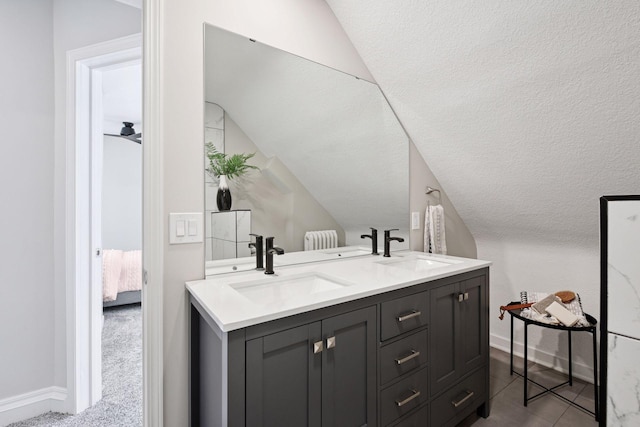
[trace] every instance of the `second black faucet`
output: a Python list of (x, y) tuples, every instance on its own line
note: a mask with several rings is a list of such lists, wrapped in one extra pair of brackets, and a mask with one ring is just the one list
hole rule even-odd
[(266, 260), (265, 264), (266, 264), (265, 274), (274, 274), (273, 265), (273, 254), (281, 255), (284, 254), (284, 250), (279, 247), (273, 246), (274, 237), (267, 237), (265, 240), (265, 256)]
[(393, 241), (404, 242), (404, 239), (399, 237), (391, 237), (390, 234), (391, 231), (398, 231), (398, 229), (390, 229), (384, 231), (384, 252), (383, 256), (386, 257), (390, 257), (390, 242)]

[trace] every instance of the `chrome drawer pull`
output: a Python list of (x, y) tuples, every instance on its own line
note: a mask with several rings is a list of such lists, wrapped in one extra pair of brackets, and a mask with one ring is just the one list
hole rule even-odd
[(323, 341), (318, 341), (313, 343), (313, 352), (314, 354), (318, 354), (322, 352), (323, 350)]
[(416, 310), (411, 311), (413, 312), (397, 317), (397, 320), (398, 322), (402, 322), (409, 319), (420, 316), (421, 314), (421, 312)]
[(397, 365), (400, 365), (419, 356), (420, 356), (420, 352), (415, 350), (411, 350), (411, 354), (400, 359), (395, 359)]
[(465, 401), (469, 400), (473, 395), (474, 397), (474, 392), (472, 391), (466, 391), (467, 395), (465, 397), (458, 401), (457, 402), (453, 401), (452, 402), (453, 406), (457, 408), (458, 406), (462, 405)]
[(421, 392), (416, 390), (411, 390), (411, 391), (413, 394), (405, 399), (401, 401), (397, 400), (395, 401), (397, 406), (400, 407), (401, 407), (418, 397), (420, 396)]

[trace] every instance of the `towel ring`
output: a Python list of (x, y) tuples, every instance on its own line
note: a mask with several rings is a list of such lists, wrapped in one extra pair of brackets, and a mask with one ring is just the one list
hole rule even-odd
[(438, 194), (438, 201), (441, 202), (441, 191), (438, 189), (428, 186), (427, 185), (425, 194), (428, 195), (434, 192), (437, 192)]

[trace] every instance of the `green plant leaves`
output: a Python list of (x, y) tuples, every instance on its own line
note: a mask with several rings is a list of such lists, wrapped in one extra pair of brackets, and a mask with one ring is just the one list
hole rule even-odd
[(259, 170), (259, 168), (253, 165), (247, 164), (248, 160), (254, 157), (255, 153), (246, 154), (242, 153), (238, 154), (228, 155), (224, 153), (220, 153), (212, 143), (208, 143), (205, 145), (206, 149), (206, 155), (209, 160), (209, 167), (206, 171), (218, 178), (217, 177), (224, 175), (229, 179), (240, 177), (252, 169)]

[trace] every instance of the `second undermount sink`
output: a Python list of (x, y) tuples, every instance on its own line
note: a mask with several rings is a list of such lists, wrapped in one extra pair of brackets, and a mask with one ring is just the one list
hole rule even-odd
[(318, 272), (310, 272), (281, 277), (274, 276), (253, 281), (241, 282), (230, 284), (230, 286), (242, 295), (252, 301), (264, 305), (268, 305), (281, 304), (285, 301), (309, 296), (320, 293), (344, 288), (353, 284)]
[(450, 259), (439, 258), (427, 256), (416, 255), (408, 257), (394, 258), (380, 261), (377, 263), (416, 272), (424, 272), (438, 268), (452, 266), (450, 265), (460, 263), (461, 261)]

